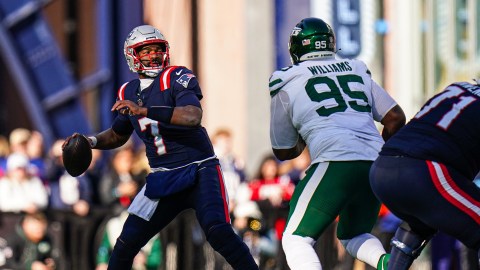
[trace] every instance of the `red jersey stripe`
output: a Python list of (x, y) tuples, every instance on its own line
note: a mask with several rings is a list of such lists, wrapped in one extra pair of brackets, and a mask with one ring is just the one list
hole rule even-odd
[(129, 82), (127, 82), (123, 84), (118, 91), (117, 97), (119, 100), (123, 100), (125, 99), (124, 97), (125, 93), (124, 92), (128, 83)]
[(163, 91), (169, 88), (170, 88), (170, 73), (178, 67), (176, 66), (170, 66), (161, 74), (160, 83), (160, 90)]

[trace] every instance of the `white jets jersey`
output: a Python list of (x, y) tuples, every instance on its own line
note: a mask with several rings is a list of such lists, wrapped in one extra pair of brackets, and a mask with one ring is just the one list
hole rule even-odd
[(380, 121), (390, 109), (394, 107), (396, 103), (383, 88), (373, 81), (367, 67), (361, 60), (337, 59), (333, 58), (311, 61), (307, 61), (273, 72), (269, 84), (271, 99), (271, 114), (270, 133), (272, 148), (277, 149), (288, 149), (294, 147), (298, 141), (300, 136), (306, 143), (310, 153), (312, 163), (328, 161), (375, 160), (384, 142), (373, 120)]

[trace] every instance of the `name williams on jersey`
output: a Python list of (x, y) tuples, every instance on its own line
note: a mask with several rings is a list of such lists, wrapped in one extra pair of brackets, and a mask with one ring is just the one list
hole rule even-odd
[(333, 72), (339, 72), (352, 71), (352, 68), (347, 60), (343, 62), (335, 63), (324, 65), (319, 65), (308, 67), (308, 68), (312, 74), (313, 75), (323, 74)]

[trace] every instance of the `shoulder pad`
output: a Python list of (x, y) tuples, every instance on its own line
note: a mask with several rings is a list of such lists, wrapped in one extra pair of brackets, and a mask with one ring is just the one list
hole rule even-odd
[(188, 88), (189, 83), (191, 79), (197, 77), (192, 73), (185, 73), (179, 77), (176, 81), (178, 83), (184, 87), (184, 88)]
[(175, 69), (171, 76), (171, 79), (174, 80), (172, 83), (176, 83), (180, 85), (184, 88), (188, 88), (189, 84), (191, 79), (196, 77), (191, 70), (187, 68), (182, 66)]
[(172, 71), (173, 73), (181, 71), (185, 69), (185, 67), (179, 66), (168, 66), (160, 75), (159, 81), (160, 83), (160, 90), (163, 91), (170, 88), (171, 84)]
[(461, 88), (472, 93), (473, 93), (478, 96), (480, 93), (480, 86), (477, 84), (472, 84), (468, 82), (457, 82), (450, 84), (447, 88), (452, 86), (456, 86)]
[(349, 59), (349, 61), (352, 65), (352, 68), (357, 71), (360, 72), (364, 72), (370, 76), (371, 78), (371, 72), (367, 66), (362, 60), (354, 59)]
[(279, 70), (283, 71), (286, 71), (292, 68), (293, 66), (292, 64), (291, 66), (285, 67)]
[(130, 83), (136, 81), (140, 81), (137, 79), (133, 79), (135, 80), (132, 80), (123, 84), (118, 90), (117, 93), (117, 99), (120, 100), (124, 100), (125, 98), (125, 94), (126, 86)]
[(272, 97), (276, 95), (282, 88), (285, 84), (287, 84), (292, 78), (293, 80), (294, 73), (288, 71), (294, 66), (289, 66), (291, 67), (284, 68), (280, 70), (275, 71), (271, 76), (269, 80), (269, 86), (270, 96)]

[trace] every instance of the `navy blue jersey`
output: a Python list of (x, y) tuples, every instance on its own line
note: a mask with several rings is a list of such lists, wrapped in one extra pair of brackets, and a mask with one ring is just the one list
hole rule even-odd
[(411, 121), (386, 142), (379, 155), (402, 155), (420, 159), (435, 161), (453, 167), (469, 179), (473, 179), (480, 167), (480, 86), (464, 82), (450, 84), (446, 89), (429, 100), (415, 116)]
[[(213, 148), (205, 128), (201, 126), (191, 127), (168, 124), (140, 116), (133, 116), (118, 114), (114, 121), (112, 128), (116, 133), (124, 135), (131, 134), (134, 130), (145, 144), (150, 167), (176, 168), (192, 162), (202, 160), (214, 156)], [(146, 89), (140, 91), (140, 82), (138, 79), (130, 81), (122, 86), (118, 93), (118, 98), (122, 100), (130, 100), (144, 107), (157, 106), (182, 107), (188, 105), (201, 106), (199, 101), (202, 97), (200, 86), (194, 74), (188, 69), (184, 67), (171, 66), (165, 69), (156, 77), (151, 85)]]

